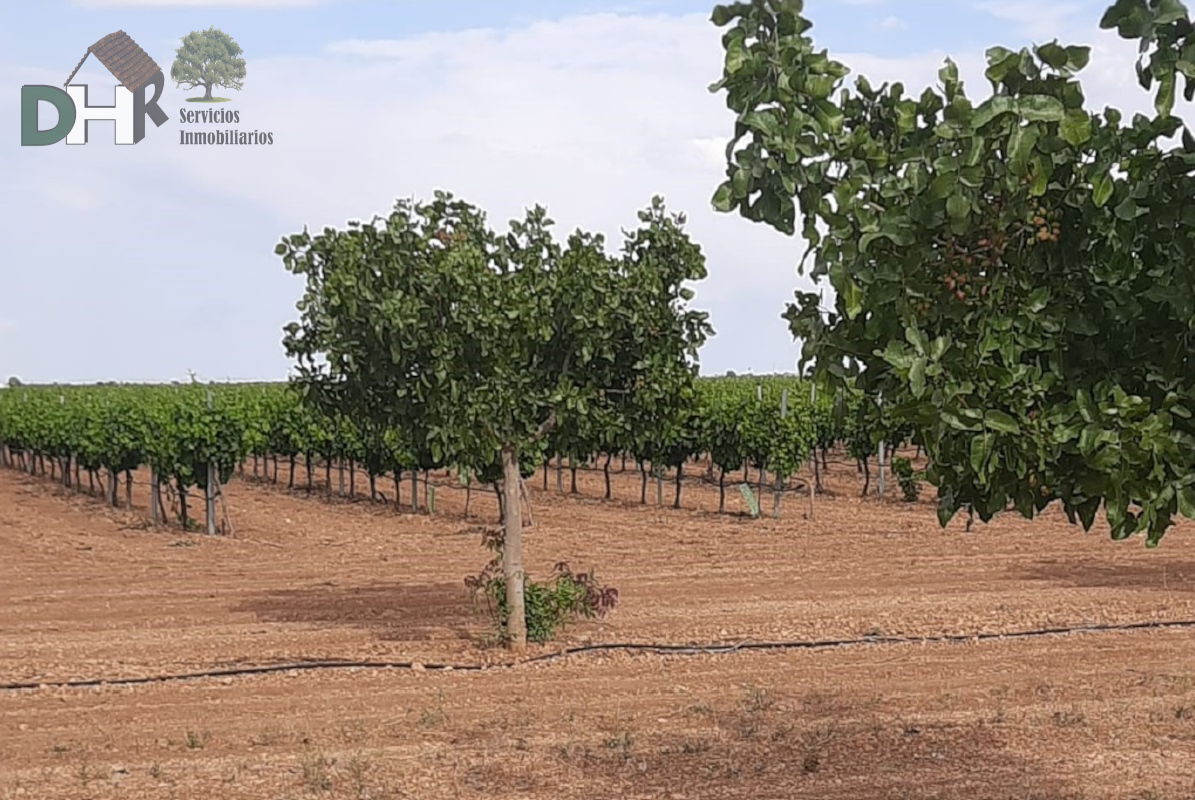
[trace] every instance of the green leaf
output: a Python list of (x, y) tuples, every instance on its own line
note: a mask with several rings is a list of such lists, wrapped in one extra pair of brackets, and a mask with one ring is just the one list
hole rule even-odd
[(1109, 173), (1104, 172), (1094, 177), (1092, 186), (1093, 192), (1092, 200), (1096, 207), (1102, 208), (1112, 196), (1114, 192), (1114, 183)]
[(1026, 301), (1026, 309), (1032, 313), (1037, 313), (1043, 310), (1048, 304), (1050, 295), (1050, 288), (1042, 286), (1035, 289), (1031, 292)]
[(1036, 48), (1036, 53), (1039, 58), (1049, 66), (1055, 69), (1060, 69), (1065, 68), (1068, 64), (1070, 59), (1067, 50), (1056, 42), (1052, 42)]
[(1017, 126), (1010, 137), (1009, 150), (1009, 157), (1014, 174), (1024, 174), (1040, 135), (1040, 129), (1036, 126)]
[(970, 464), (972, 469), (977, 475), (981, 475), (990, 455), (992, 451), (995, 439), (994, 435), (990, 433), (985, 433), (974, 436), (971, 440), (970, 453)]
[(1029, 95), (1019, 98), (1017, 105), (1019, 112), (1024, 119), (1031, 122), (1059, 122), (1063, 119), (1065, 112), (1065, 107), (1060, 99), (1046, 95)]
[(751, 176), (749, 172), (745, 169), (740, 167), (733, 172), (730, 183), (733, 193), (736, 198), (742, 198), (747, 196), (750, 184)]
[(1020, 434), (1020, 428), (1016, 420), (1006, 413), (1002, 411), (994, 409), (988, 409), (984, 415), (984, 421), (987, 426), (999, 432), (1009, 434)]
[(1089, 64), (1091, 51), (1091, 47), (1087, 46), (1068, 46), (1065, 48), (1067, 55), (1067, 65), (1069, 69), (1075, 72), (1081, 71)]
[(992, 47), (987, 52), (988, 67), (985, 71), (985, 77), (994, 84), (999, 84), (1007, 80), (1010, 74), (1019, 76), (1020, 54), (1001, 47)]
[(970, 204), (967, 198), (961, 192), (954, 192), (947, 201), (946, 207), (948, 215), (954, 220), (961, 220), (966, 218), (970, 211)]
[(946, 87), (951, 88), (956, 86), (959, 82), (959, 75), (957, 65), (952, 59), (947, 58), (944, 65), (939, 71), (939, 78)]
[(1127, 197), (1115, 208), (1115, 213), (1116, 217), (1122, 220), (1129, 221), (1134, 220), (1145, 211), (1139, 208), (1135, 200), (1131, 197)]
[(925, 333), (919, 328), (915, 326), (906, 326), (904, 331), (906, 341), (913, 346), (916, 352), (920, 355), (926, 355), (930, 347), (929, 341)]
[(920, 399), (924, 396), (926, 387), (925, 383), (926, 375), (926, 360), (923, 356), (914, 359), (909, 375), (911, 388), (913, 394), (915, 398)]
[(1076, 109), (1067, 112), (1060, 125), (1060, 132), (1065, 140), (1074, 147), (1078, 147), (1088, 142), (1092, 136), (1092, 123), (1090, 115), (1084, 111)]
[(841, 132), (844, 118), (842, 110), (828, 100), (823, 99), (814, 101), (814, 115), (822, 129), (823, 133), (830, 134), (837, 134)]
[(731, 211), (734, 206), (733, 192), (730, 182), (724, 182), (719, 186), (712, 199), (712, 204), (715, 210), (723, 213)]
[(944, 199), (949, 197), (955, 192), (958, 182), (958, 175), (954, 172), (944, 172), (936, 175), (931, 182), (929, 189), (930, 196), (936, 199)]
[(1169, 117), (1174, 107), (1176, 96), (1176, 76), (1174, 71), (1169, 71), (1159, 78), (1159, 86), (1155, 102), (1155, 107), (1160, 117)]
[(1030, 186), (1030, 195), (1034, 197), (1040, 197), (1044, 195), (1048, 189), (1051, 173), (1049, 168), (1045, 161), (1040, 158), (1033, 159), (1032, 178), (1032, 182)]
[(843, 295), (846, 307), (846, 312), (849, 319), (855, 319), (862, 310), (862, 302), (863, 292), (861, 288), (854, 280), (848, 277), (846, 281), (845, 289)]
[(1167, 25), (1173, 22), (1188, 18), (1188, 10), (1184, 3), (1179, 0), (1159, 0), (1155, 12), (1156, 15), (1154, 21), (1156, 25)]
[(1179, 512), (1185, 517), (1189, 519), (1195, 519), (1195, 487), (1187, 486), (1181, 489), (1177, 492)]
[(1012, 98), (1001, 95), (996, 95), (984, 102), (976, 109), (971, 122), (975, 129), (980, 129), (1002, 115), (1017, 113), (1016, 101)]

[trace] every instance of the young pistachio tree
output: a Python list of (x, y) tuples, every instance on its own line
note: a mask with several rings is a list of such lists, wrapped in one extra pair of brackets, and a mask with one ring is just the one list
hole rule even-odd
[(737, 117), (726, 179), (714, 195), (714, 205), (792, 234), (801, 228), (813, 255), (812, 276), (835, 289), (834, 309), (824, 311), (818, 294), (800, 292), (785, 317), (821, 375), (839, 381), (856, 374), (861, 390), (882, 398), (889, 422), (914, 424), (934, 464), (927, 476), (939, 489), (939, 519), (944, 526), (961, 507), (986, 520), (1011, 505), (1028, 518), (1056, 500), (1089, 530), (1101, 505), (1116, 540), (1143, 531), (1155, 547), (1178, 513), (1195, 517), (1195, 371), (1190, 360), (1195, 338), (1195, 139), (1184, 128), (1181, 143), (1166, 143), (1184, 126), (1172, 115), (1178, 76), (1194, 76), (1195, 29), (1179, 0), (1117, 0), (1101, 24), (1142, 42), (1141, 84), (1159, 83), (1155, 115), (1124, 120), (1117, 109), (1089, 110), (1077, 75), (1088, 63), (1090, 48), (1050, 43), (1016, 52), (996, 46), (987, 52), (991, 96), (971, 100), (950, 60), (940, 72), (941, 86), (910, 96), (901, 84), (874, 86), (863, 76), (846, 89), (847, 67), (814, 48), (801, 0), (757, 0), (714, 8), (713, 23), (726, 28), (724, 77), (715, 85)]
[(308, 279), (299, 321), (286, 326), (285, 344), (307, 391), (340, 404), (351, 418), (404, 431), (416, 449), (427, 449), (439, 463), (459, 465), (481, 475), (501, 463), (504, 516), (503, 562), (511, 648), (526, 648), (520, 466), (534, 468), (543, 440), (558, 424), (591, 431), (595, 420), (642, 407), (660, 413), (693, 386), (697, 350), (709, 332), (705, 314), (685, 307), (692, 294), (683, 283), (705, 277), (704, 258), (658, 198), (640, 216), (643, 229), (633, 234), (621, 259), (606, 255), (602, 237), (576, 231), (563, 247), (552, 236), (546, 210), (536, 206), (501, 235), (490, 229), (481, 210), (439, 191), (431, 202), (399, 201), (388, 218), (313, 235), (306, 232), (284, 238), (276, 249), (287, 269)]

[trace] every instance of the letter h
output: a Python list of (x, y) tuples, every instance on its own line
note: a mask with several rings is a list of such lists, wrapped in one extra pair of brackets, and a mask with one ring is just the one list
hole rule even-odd
[(115, 86), (115, 106), (92, 106), (87, 103), (88, 88), (86, 84), (69, 85), (67, 91), (75, 105), (77, 115), (74, 125), (66, 137), (67, 144), (87, 144), (87, 123), (92, 120), (113, 120), (115, 124), (115, 144), (134, 144), (134, 94), (122, 85)]

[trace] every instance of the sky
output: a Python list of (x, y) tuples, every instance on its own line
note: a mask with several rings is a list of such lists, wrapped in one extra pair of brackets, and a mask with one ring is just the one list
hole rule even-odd
[[(512, 0), (442, 0), (6, 0), (0, 4), (0, 179), (0, 374), (31, 382), (214, 380), (282, 380), (290, 368), (280, 341), (303, 290), (303, 280), (288, 273), (272, 250), (282, 236), (387, 214), (398, 197), (428, 198), (440, 188), (483, 208), (498, 229), (536, 203), (547, 207), (561, 239), (577, 227), (604, 233), (615, 248), (656, 193), (688, 217), (687, 229), (706, 254), (709, 277), (696, 285), (695, 307), (709, 311), (716, 334), (701, 351), (704, 374), (793, 372), (800, 352), (780, 315), (796, 290), (813, 286), (795, 270), (805, 242), (711, 207), (710, 198), (725, 174), (724, 150), (735, 123), (721, 96), (707, 90), (722, 74), (721, 30), (708, 21), (713, 3), (687, 0)], [(1152, 102), (1133, 77), (1134, 46), (1097, 27), (1108, 0), (807, 0), (815, 42), (875, 84), (899, 79), (915, 92), (933, 83), (946, 56), (955, 58), (971, 96), (985, 97), (984, 50), (997, 44), (1012, 48), (1050, 41), (1093, 45), (1092, 63), (1083, 74), (1089, 105), (1145, 112)], [(20, 86), (30, 84), (62, 85), (90, 44), (119, 29), (129, 34), (167, 73), (161, 106), (170, 118), (135, 145), (115, 145), (114, 122), (91, 122), (87, 145), (20, 146)], [(243, 47), (248, 70), (242, 90), (216, 90), (233, 101), (213, 106), (184, 102), (203, 91), (178, 88), (168, 77), (182, 35), (215, 25)], [(239, 130), (272, 132), (272, 145), (235, 147), (181, 145), (179, 131), (223, 128), (179, 124), (182, 108), (236, 109)], [(87, 83), (92, 105), (113, 104), (116, 80), (91, 56), (72, 83)], [(52, 126), (55, 112), (44, 111), (41, 126)]]

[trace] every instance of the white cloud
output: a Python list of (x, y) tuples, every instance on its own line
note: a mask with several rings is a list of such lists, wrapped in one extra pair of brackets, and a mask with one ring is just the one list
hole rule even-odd
[(1072, 21), (1077, 14), (1091, 10), (1079, 4), (1071, 2), (1043, 2), (1032, 0), (1001, 0), (980, 2), (975, 7), (998, 18), (1018, 25), (1028, 36), (1041, 41), (1050, 41), (1066, 29), (1075, 27)]
[(880, 22), (880, 26), (887, 30), (902, 30), (907, 29), (908, 25), (903, 20), (898, 17), (890, 15), (886, 17)]

